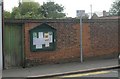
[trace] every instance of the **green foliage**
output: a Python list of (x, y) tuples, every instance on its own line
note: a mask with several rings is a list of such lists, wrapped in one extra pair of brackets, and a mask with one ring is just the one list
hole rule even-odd
[(18, 18), (16, 19), (21, 18), (21, 16), (20, 11), (18, 7), (15, 7), (12, 9), (11, 18)]
[(4, 18), (11, 18), (11, 13), (7, 11), (4, 11)]
[[(89, 15), (87, 14), (86, 14), (81, 18), (84, 19), (89, 19)], [(76, 17), (78, 19), (81, 17)]]
[(6, 11), (4, 17), (6, 18), (21, 19), (36, 19), (49, 18), (53, 19), (54, 18), (61, 18), (65, 17), (65, 13), (62, 13), (64, 9), (64, 7), (60, 5), (53, 3), (55, 2), (50, 2), (44, 3), (41, 7), (40, 4), (37, 2), (23, 2), (17, 7), (15, 7), (13, 8), (11, 13), (7, 12)]
[(25, 2), (21, 3), (21, 5), (19, 7), (21, 15), (26, 15), (24, 14), (31, 13), (31, 11), (33, 15), (34, 13), (37, 14), (38, 12), (38, 8), (40, 7), (39, 3), (35, 2)]
[(112, 8), (110, 8), (110, 12), (109, 10), (110, 14), (110, 15), (115, 16), (120, 16), (120, 0), (116, 0), (114, 3), (113, 1)]
[(88, 13), (87, 15), (86, 13), (84, 17), (83, 15), (83, 19), (88, 19), (89, 17)]
[(21, 19), (38, 19), (42, 18), (42, 16), (40, 12), (38, 12), (38, 10), (40, 7), (39, 3), (35, 2), (24, 2), (22, 3), (21, 4), (21, 5), (17, 7), (14, 7), (12, 11), (12, 15), (11, 13), (12, 18)]
[(45, 18), (64, 18), (66, 16), (65, 13), (62, 13), (64, 9), (64, 7), (62, 5), (56, 4), (53, 2), (45, 2), (47, 3), (43, 3), (42, 7), (41, 5), (41, 10), (40, 10), (42, 14), (44, 17)]

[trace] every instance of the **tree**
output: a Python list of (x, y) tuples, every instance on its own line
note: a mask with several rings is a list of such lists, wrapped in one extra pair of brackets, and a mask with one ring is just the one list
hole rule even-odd
[(43, 5), (41, 7), (41, 11), (42, 15), (46, 18), (54, 18), (52, 19), (57, 18), (64, 18), (66, 16), (64, 12), (63, 14), (64, 7), (63, 6), (50, 1), (50, 2), (43, 3)]
[[(86, 12), (84, 16), (82, 16), (82, 19), (89, 19), (89, 16)], [(81, 17), (79, 16), (80, 17), (75, 17), (78, 19)]]
[(9, 11), (5, 11), (4, 9), (4, 18), (11, 18), (11, 13)]
[(44, 3), (41, 7), (40, 4), (37, 2), (29, 1), (31, 2), (25, 2), (19, 3), (19, 6), (18, 7), (14, 7), (12, 10), (11, 14), (11, 18), (16, 19), (36, 19), (49, 18), (53, 19), (54, 18), (64, 18), (66, 16), (64, 12), (63, 14), (64, 7), (62, 5), (56, 4), (53, 2), (48, 2)]
[(111, 14), (109, 15), (116, 16), (120, 16), (120, 0), (115, 0), (117, 1), (113, 2), (112, 7), (111, 6), (109, 13)]
[(41, 8), (40, 7), (39, 3), (35, 2), (22, 2), (18, 7), (14, 7), (12, 11), (11, 16), (12, 18), (21, 19), (39, 19), (43, 17), (42, 14), (37, 10)]

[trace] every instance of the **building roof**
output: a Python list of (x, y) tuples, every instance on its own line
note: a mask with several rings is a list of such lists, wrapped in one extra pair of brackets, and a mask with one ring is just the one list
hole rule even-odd
[(104, 17), (99, 17), (99, 19), (120, 19), (120, 16), (102, 16)]

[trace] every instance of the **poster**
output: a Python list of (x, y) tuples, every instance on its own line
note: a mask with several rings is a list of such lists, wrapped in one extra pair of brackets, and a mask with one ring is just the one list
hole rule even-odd
[(39, 38), (43, 38), (43, 32), (39, 32), (38, 34)]
[(44, 37), (45, 41), (49, 41), (49, 33), (47, 31), (45, 34), (44, 32)]

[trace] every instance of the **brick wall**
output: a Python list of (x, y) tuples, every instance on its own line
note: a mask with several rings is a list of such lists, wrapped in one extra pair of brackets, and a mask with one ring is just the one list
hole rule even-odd
[[(79, 23), (73, 22), (69, 23), (69, 22), (62, 23), (64, 22), (55, 22), (51, 23), (46, 23), (51, 26), (57, 30), (57, 37), (56, 50), (54, 51), (48, 51), (32, 52), (30, 50), (30, 41), (29, 30), (37, 26), (38, 25), (42, 24), (40, 23), (26, 23), (25, 26), (24, 30), (25, 32), (25, 36), (24, 41), (25, 39), (25, 49), (26, 63), (35, 64), (35, 63), (38, 64), (55, 63), (67, 62), (74, 61), (79, 61), (80, 59), (80, 34), (79, 36), (80, 32), (80, 27)], [(88, 40), (90, 37), (89, 30), (89, 26), (88, 28), (89, 24), (88, 23), (84, 23), (83, 26), (84, 26), (83, 31), (83, 38), (84, 42), (83, 40), (84, 52), (85, 52), (84, 54), (89, 56), (90, 46), (90, 40)]]
[(106, 56), (111, 57), (116, 57), (118, 53), (118, 21), (116, 20), (92, 20), (94, 21), (90, 23), (90, 33), (91, 47), (91, 51), (89, 52), (92, 52), (94, 57), (100, 57), (104, 56), (108, 57)]
[[(49, 51), (31, 52), (30, 49), (30, 41), (29, 30), (37, 26), (38, 25), (42, 24), (44, 21), (43, 22), (39, 21), (40, 22), (29, 22), (25, 23), (24, 30), (25, 34), (24, 38), (25, 42), (25, 55), (26, 63), (32, 65), (41, 64), (56, 63), (76, 61), (80, 61), (80, 26), (79, 22), (74, 21), (68, 22), (54, 21), (56, 22), (47, 22), (47, 24), (51, 26), (57, 30), (57, 39), (56, 50), (54, 51)], [(83, 22), (83, 53), (84, 59), (90, 58), (107, 57), (114, 57), (117, 55), (118, 51), (118, 25), (117, 20), (90, 20)]]

